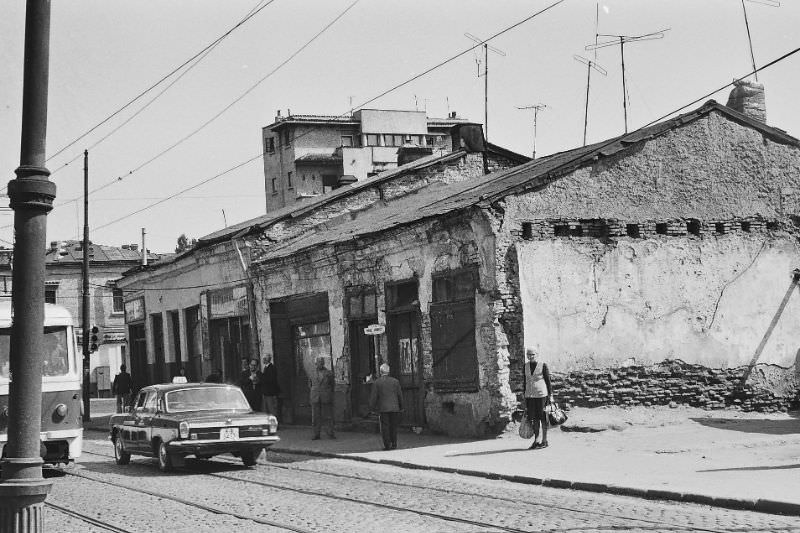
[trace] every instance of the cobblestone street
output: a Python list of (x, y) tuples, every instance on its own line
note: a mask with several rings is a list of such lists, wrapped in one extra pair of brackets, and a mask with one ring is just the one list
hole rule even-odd
[(335, 532), (366, 531), (412, 532), (417, 531), (566, 531), (577, 532), (604, 531), (742, 531), (800, 531), (800, 519), (774, 515), (533, 486), (356, 462), (342, 459), (323, 459), (270, 452), (260, 458), (256, 468), (248, 469), (232, 458), (220, 457), (210, 461), (188, 461), (186, 468), (172, 474), (160, 474), (153, 459), (135, 458), (128, 467), (114, 464), (112, 447), (103, 433), (87, 431), (82, 460), (56, 479), (48, 501), (46, 524), (49, 531), (295, 531)]

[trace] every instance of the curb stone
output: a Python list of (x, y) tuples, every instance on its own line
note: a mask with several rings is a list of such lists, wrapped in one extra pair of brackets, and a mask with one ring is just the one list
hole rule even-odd
[(315, 450), (291, 449), (279, 447), (270, 447), (269, 450), (274, 452), (318, 457), (344, 459), (353, 461), (385, 465), (417, 470), (428, 470), (446, 473), (452, 473), (494, 480), (499, 480), (532, 485), (540, 485), (552, 488), (579, 490), (589, 492), (606, 493), (652, 500), (660, 500), (690, 503), (733, 509), (785, 515), (800, 516), (800, 504), (773, 500), (759, 499), (755, 500), (719, 497), (658, 489), (646, 489), (609, 484), (534, 477), (530, 476), (508, 475), (490, 472), (417, 464), (405, 461), (389, 459), (379, 459)]

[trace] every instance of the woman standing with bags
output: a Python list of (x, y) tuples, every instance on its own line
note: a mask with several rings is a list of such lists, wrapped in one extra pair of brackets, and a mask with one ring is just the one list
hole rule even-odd
[[(535, 350), (528, 348), (526, 352), (525, 375), (525, 399), (527, 416), (533, 425), (533, 442), (528, 449), (538, 449), (548, 447), (547, 433), (548, 423), (545, 408), (546, 404), (552, 402), (552, 390), (549, 371), (546, 363), (539, 361), (539, 357)], [(538, 441), (541, 426), (542, 440)]]

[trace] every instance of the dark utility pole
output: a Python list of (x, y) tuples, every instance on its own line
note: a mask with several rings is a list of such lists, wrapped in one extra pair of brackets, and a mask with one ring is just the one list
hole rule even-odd
[(88, 202), (88, 151), (84, 150), (84, 228), (83, 241), (82, 296), (82, 342), (83, 402), (84, 407), (83, 418), (85, 423), (91, 421), (90, 404), (90, 335), (89, 331), (90, 325), (89, 267), (89, 234), (88, 215), (89, 211)]
[(10, 347), (10, 369), (8, 441), (5, 457), (0, 462), (2, 477), (0, 484), (0, 531), (37, 532), (44, 530), (44, 502), (52, 483), (43, 479), (40, 449), (45, 270), (46, 216), (52, 208), (57, 188), (48, 178), (50, 173), (45, 167), (49, 53), (50, 0), (27, 0), (26, 15), (20, 166), (15, 170), (16, 178), (10, 181), (8, 187), (10, 206), (15, 212), (14, 222), (15, 234), (12, 281), (12, 306), (14, 314)]

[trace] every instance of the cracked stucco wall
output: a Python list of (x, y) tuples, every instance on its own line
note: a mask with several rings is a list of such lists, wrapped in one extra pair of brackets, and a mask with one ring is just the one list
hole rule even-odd
[[(717, 369), (749, 364), (791, 281), (791, 271), (800, 264), (800, 249), (785, 233), (756, 235), (729, 235), (708, 238), (662, 237), (641, 240), (625, 239), (609, 243), (592, 240), (565, 239), (522, 243), (518, 245), (519, 263), (528, 266), (520, 272), (526, 343), (538, 349), (557, 371), (653, 364), (670, 358)], [(800, 342), (800, 293), (790, 301), (761, 354), (760, 362), (792, 367)]]
[[(288, 257), (255, 263), (253, 269), (258, 330), (263, 349), (270, 350), (272, 342), (269, 315), (269, 300), (311, 293), (327, 292), (331, 330), (331, 344), (336, 387), (335, 409), (338, 420), (350, 418), (350, 359), (348, 319), (343, 310), (347, 287), (370, 286), (376, 289), (378, 310), (386, 308), (385, 283), (417, 279), (420, 323), (420, 347), (422, 354), (425, 422), (433, 431), (462, 436), (484, 435), (495, 431), (503, 425), (499, 405), (503, 399), (497, 393), (504, 385), (507, 390), (507, 375), (499, 371), (494, 322), (495, 283), (494, 264), (494, 239), (491, 228), (476, 209), (463, 214), (426, 221), (341, 244), (322, 246)], [(480, 390), (473, 392), (444, 392), (435, 389), (431, 383), (433, 376), (430, 311), (432, 278), (437, 273), (473, 265), (478, 267), (479, 285), (476, 295), (475, 337)], [(380, 336), (382, 356), (388, 353), (387, 336)]]

